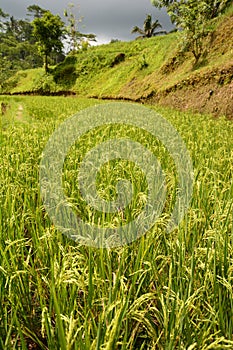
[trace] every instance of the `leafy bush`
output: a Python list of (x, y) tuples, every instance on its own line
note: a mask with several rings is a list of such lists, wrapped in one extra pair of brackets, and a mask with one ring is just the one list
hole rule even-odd
[(74, 83), (74, 82), (76, 79), (76, 69), (74, 65), (72, 64), (66, 64), (68, 65), (58, 67), (60, 66), (58, 66), (54, 73), (54, 81), (57, 83), (61, 82), (64, 83)]
[(150, 65), (149, 64), (146, 59), (145, 55), (144, 53), (139, 61), (139, 69), (141, 70), (146, 68)]
[[(66, 56), (65, 60), (60, 65), (69, 64), (73, 64), (74, 65), (77, 61), (77, 56), (73, 54), (68, 54), (70, 55)], [(59, 64), (58, 66), (56, 67), (59, 67)]]
[(53, 76), (45, 73), (43, 73), (39, 75), (39, 77), (34, 80), (34, 86), (33, 90), (37, 92), (44, 93), (49, 93), (55, 91), (56, 91), (56, 85)]

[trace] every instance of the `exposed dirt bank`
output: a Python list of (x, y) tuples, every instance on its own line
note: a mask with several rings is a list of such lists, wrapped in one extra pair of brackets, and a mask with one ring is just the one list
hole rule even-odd
[(221, 87), (211, 85), (207, 85), (199, 88), (191, 87), (178, 91), (172, 92), (164, 96), (158, 97), (151, 101), (164, 105), (169, 106), (183, 110), (190, 110), (196, 112), (211, 114), (215, 116), (219, 116), (224, 115), (229, 119), (233, 119), (233, 82), (227, 86)]
[(217, 116), (225, 115), (228, 119), (233, 119), (233, 63), (232, 66), (206, 73), (202, 76), (198, 75), (184, 81), (182, 81), (178, 84), (162, 92), (158, 93), (154, 92), (143, 101), (153, 104), (157, 103), (162, 105), (169, 106), (182, 110), (190, 110), (196, 112), (211, 114)]

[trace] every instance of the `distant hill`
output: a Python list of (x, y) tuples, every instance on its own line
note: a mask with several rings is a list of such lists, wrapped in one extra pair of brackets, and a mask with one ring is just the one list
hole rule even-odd
[(212, 32), (209, 38), (205, 56), (195, 67), (192, 55), (188, 53), (180, 55), (178, 45), (180, 33), (176, 32), (161, 36), (129, 42), (117, 42), (81, 50), (75, 55), (66, 57), (65, 61), (56, 66), (50, 68), (50, 74), (46, 76), (42, 68), (20, 71), (8, 80), (7, 88), (0, 93), (15, 93), (63, 94), (74, 94), (81, 96), (109, 99), (129, 99), (129, 100), (162, 104), (185, 110), (186, 109), (218, 115), (224, 115), (233, 119), (233, 7), (231, 7), (226, 14), (217, 19), (213, 24)]

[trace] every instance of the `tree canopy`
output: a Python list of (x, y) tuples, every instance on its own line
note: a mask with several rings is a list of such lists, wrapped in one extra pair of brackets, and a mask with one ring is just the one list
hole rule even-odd
[(171, 18), (171, 20), (176, 26), (182, 30), (182, 42), (183, 50), (192, 52), (195, 58), (195, 63), (197, 63), (204, 51), (205, 42), (204, 42), (209, 32), (209, 22), (223, 12), (223, 10), (232, 2), (228, 0), (202, 0), (198, 1), (194, 0), (151, 0), (152, 4), (157, 7), (166, 7), (167, 11)]
[(69, 50), (70, 52), (74, 52), (88, 44), (89, 41), (96, 41), (96, 36), (93, 34), (85, 34), (80, 32), (79, 27), (80, 23), (82, 23), (83, 17), (81, 16), (77, 18), (74, 12), (74, 4), (70, 3), (64, 12), (64, 16), (67, 18), (68, 24), (66, 27), (67, 41), (67, 42), (69, 46)]
[(142, 29), (137, 26), (136, 26), (132, 29), (131, 33), (138, 33), (140, 34), (139, 38), (149, 38), (155, 35), (156, 34), (161, 33), (159, 32), (155, 33), (155, 32), (158, 28), (162, 28), (162, 27), (158, 20), (152, 21), (152, 17), (151, 14), (147, 14), (146, 18), (144, 22), (143, 29)]
[(62, 51), (63, 45), (62, 39), (64, 38), (64, 23), (58, 15), (53, 15), (50, 11), (46, 11), (41, 17), (37, 17), (32, 21), (33, 29), (33, 35), (36, 39), (39, 52), (44, 58), (44, 63), (45, 71), (48, 72), (48, 57), (52, 52), (59, 53)]
[(34, 68), (42, 65), (42, 60), (41, 58), (35, 49), (35, 40), (32, 36), (32, 27), (31, 23), (26, 20), (21, 19), (19, 20), (14, 17), (7, 14), (0, 8), (0, 63), (1, 67), (0, 74), (0, 87), (4, 86), (6, 80), (17, 71), (23, 69)]
[(4, 12), (4, 9), (0, 8), (0, 63), (1, 67), (0, 74), (0, 89), (12, 74), (13, 76), (17, 71), (32, 68), (40, 67), (44, 64), (47, 72), (49, 64), (56, 64), (64, 60), (65, 56), (63, 49), (63, 45), (74, 38), (76, 45), (75, 49), (79, 49), (80, 47), (87, 46), (90, 40), (95, 40), (95, 34), (82, 34), (78, 29), (76, 18), (70, 12), (66, 18), (68, 23), (64, 23), (59, 16), (55, 16), (49, 11), (35, 4), (27, 7), (25, 19), (18, 19), (11, 15)]
[[(205, 15), (206, 13), (206, 19), (211, 19), (218, 16), (231, 2), (231, 0), (204, 0), (206, 1), (201, 1), (205, 4), (206, 8)], [(189, 7), (190, 0), (151, 0), (151, 3), (155, 6), (159, 8), (166, 7), (167, 9), (170, 14), (175, 12), (179, 10), (180, 6), (185, 6)], [(171, 18), (173, 22), (175, 22), (175, 18), (172, 16)], [(197, 6), (199, 2), (200, 1), (196, 1)]]
[(35, 5), (31, 5), (27, 7), (28, 13), (26, 13), (30, 16), (33, 16), (35, 18), (41, 18), (45, 12), (46, 12), (48, 11), (42, 8), (37, 5), (33, 4)]

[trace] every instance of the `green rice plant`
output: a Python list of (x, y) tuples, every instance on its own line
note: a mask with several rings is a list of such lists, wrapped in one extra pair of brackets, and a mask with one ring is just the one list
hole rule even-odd
[(11, 110), (16, 112), (19, 105), (23, 105), (23, 121), (15, 121), (14, 112), (4, 115), (1, 132), (0, 183), (0, 299), (0, 349), (67, 349), (71, 350), (102, 349), (201, 349), (231, 349), (233, 345), (233, 293), (232, 289), (233, 275), (233, 232), (232, 223), (233, 185), (232, 180), (233, 166), (232, 139), (233, 123), (222, 118), (216, 120), (206, 116), (178, 112), (167, 108), (152, 107), (172, 123), (185, 141), (193, 162), (195, 179), (191, 204), (184, 219), (174, 231), (167, 233), (166, 224), (175, 202), (176, 170), (171, 157), (166, 149), (149, 134), (133, 127), (103, 127), (93, 130), (78, 140), (72, 147), (66, 158), (63, 169), (63, 186), (73, 208), (87, 220), (115, 227), (140, 213), (146, 200), (147, 186), (143, 172), (131, 162), (122, 160), (107, 163), (102, 167), (97, 179), (97, 185), (100, 195), (107, 200), (116, 198), (115, 186), (119, 178), (129, 179), (134, 185), (136, 194), (130, 206), (114, 215), (102, 215), (86, 205), (78, 189), (77, 178), (79, 165), (87, 152), (96, 145), (113, 137), (127, 137), (140, 143), (156, 154), (166, 175), (167, 195), (165, 206), (161, 216), (149, 232), (129, 245), (112, 249), (100, 249), (84, 246), (71, 240), (58, 231), (44, 209), (39, 186), (39, 166), (42, 152), (49, 138), (57, 126), (68, 117), (84, 108), (101, 102), (93, 100), (56, 97), (1, 97), (12, 106)]

